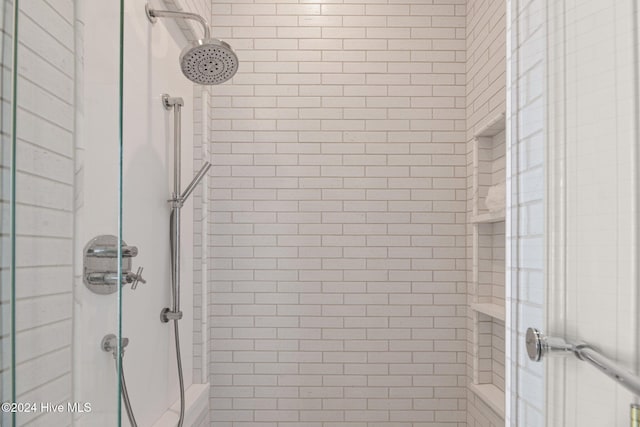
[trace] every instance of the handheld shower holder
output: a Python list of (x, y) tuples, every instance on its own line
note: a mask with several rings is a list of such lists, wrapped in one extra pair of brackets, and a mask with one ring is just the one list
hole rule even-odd
[(183, 98), (179, 97), (171, 97), (170, 95), (166, 94), (162, 94), (161, 98), (163, 105), (166, 110), (171, 111), (176, 105), (180, 106), (184, 106), (184, 102)]
[(183, 311), (172, 311), (170, 308), (166, 307), (161, 311), (160, 316), (161, 323), (167, 323), (171, 320), (178, 320), (182, 319), (183, 315)]
[(184, 199), (181, 197), (175, 197), (177, 198), (168, 199), (167, 201), (172, 209), (181, 208), (183, 207), (184, 203)]

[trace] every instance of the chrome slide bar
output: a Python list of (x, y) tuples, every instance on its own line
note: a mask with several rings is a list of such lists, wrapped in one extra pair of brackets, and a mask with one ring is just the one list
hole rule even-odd
[(184, 100), (180, 97), (172, 97), (163, 93), (161, 100), (166, 110), (173, 110), (174, 116), (174, 154), (173, 158), (174, 164), (173, 191), (168, 201), (171, 207), (170, 222), (170, 232), (171, 278), (173, 303), (171, 308), (167, 307), (161, 311), (160, 318), (163, 323), (173, 320), (180, 320), (183, 314), (180, 308), (180, 272), (181, 262), (180, 253), (181, 231), (180, 227), (181, 215), (181, 209), (187, 199), (212, 166), (209, 162), (205, 161), (202, 167), (185, 190), (181, 194), (181, 109), (184, 105)]
[(169, 202), (171, 207), (170, 222), (171, 281), (172, 285), (173, 308), (166, 307), (161, 311), (160, 318), (161, 322), (165, 323), (174, 320), (174, 333), (180, 395), (180, 411), (177, 427), (183, 427), (185, 409), (185, 394), (183, 370), (181, 358), (178, 321), (182, 318), (183, 314), (180, 308), (180, 213), (185, 201), (191, 194), (200, 181), (204, 178), (207, 172), (212, 166), (208, 161), (204, 161), (202, 167), (185, 190), (181, 194), (181, 107), (185, 105), (183, 99), (179, 97), (171, 97), (164, 93), (161, 98), (165, 109), (174, 111), (174, 187)]
[(573, 354), (579, 359), (587, 362), (594, 366), (606, 375), (613, 379), (635, 394), (640, 396), (640, 378), (601, 354), (595, 349), (587, 344), (582, 343), (580, 344), (568, 343), (562, 338), (546, 336), (536, 329), (528, 327), (525, 338), (527, 351), (529, 358), (533, 361), (540, 361), (545, 355), (564, 355)]

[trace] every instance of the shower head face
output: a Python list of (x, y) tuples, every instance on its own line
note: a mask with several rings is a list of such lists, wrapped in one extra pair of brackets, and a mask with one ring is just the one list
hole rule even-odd
[(231, 46), (223, 41), (215, 39), (206, 39), (193, 42), (183, 50), (180, 56), (180, 63), (183, 74), (190, 80), (198, 84), (207, 85), (215, 85), (223, 83), (232, 78), (238, 70), (239, 61)]

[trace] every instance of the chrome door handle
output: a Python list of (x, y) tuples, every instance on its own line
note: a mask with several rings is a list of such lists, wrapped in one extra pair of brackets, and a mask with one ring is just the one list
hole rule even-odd
[(563, 338), (545, 336), (537, 329), (529, 327), (527, 330), (525, 339), (527, 352), (529, 357), (532, 361), (539, 361), (546, 355), (556, 354), (559, 355), (566, 355), (575, 352), (575, 345), (568, 343)]
[(599, 370), (635, 394), (640, 396), (640, 378), (625, 368), (601, 354), (594, 348), (587, 344), (583, 343), (576, 344), (567, 342), (562, 338), (546, 336), (536, 329), (532, 328), (528, 328), (525, 336), (526, 348), (529, 358), (533, 361), (540, 361), (544, 356), (555, 354), (565, 356), (571, 354), (575, 355), (579, 360), (585, 361), (594, 366)]

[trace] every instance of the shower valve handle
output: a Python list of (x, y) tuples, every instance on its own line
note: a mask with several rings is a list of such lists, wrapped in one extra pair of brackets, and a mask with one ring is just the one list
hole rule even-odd
[(146, 283), (146, 281), (142, 276), (143, 267), (138, 267), (138, 268), (135, 274), (133, 273), (129, 273), (127, 277), (133, 279), (132, 286), (131, 284), (131, 289), (134, 290), (136, 289), (139, 282)]

